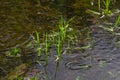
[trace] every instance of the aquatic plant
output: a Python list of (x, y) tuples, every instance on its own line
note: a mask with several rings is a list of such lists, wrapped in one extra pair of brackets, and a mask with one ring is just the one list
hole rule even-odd
[(38, 46), (40, 43), (40, 39), (39, 34), (36, 30), (36, 39)]
[(62, 41), (64, 41), (66, 37), (66, 29), (68, 26), (67, 22), (66, 21), (62, 16), (59, 21), (59, 36)]
[[(101, 18), (106, 15), (107, 15), (111, 14), (111, 10), (109, 9), (111, 1), (112, 0), (98, 0), (98, 11), (101, 13), (102, 17)], [(90, 10), (89, 12), (91, 12), (95, 14), (100, 15), (98, 12)], [(102, 6), (104, 6), (103, 10), (102, 7)], [(101, 10), (102, 10), (102, 11), (101, 12)]]
[(68, 28), (70, 22), (74, 20), (75, 17), (70, 18), (67, 22), (62, 16), (59, 21), (59, 26), (58, 24), (59, 28), (59, 33), (58, 31), (59, 36), (63, 42), (67, 36), (67, 31), (71, 28)]
[(114, 27), (117, 28), (120, 23), (120, 13), (115, 21)]
[(62, 43), (60, 37), (58, 38), (57, 49), (57, 57), (56, 61), (60, 59), (61, 57), (62, 47)]
[(19, 76), (21, 77), (18, 77), (14, 80), (23, 80), (23, 77)]
[(106, 14), (107, 15), (111, 13), (110, 9), (109, 9), (111, 1), (112, 0), (107, 0), (103, 1), (105, 8), (103, 11), (105, 15)]
[(54, 31), (52, 31), (52, 32), (48, 34), (49, 33), (45, 33), (43, 36), (43, 41), (44, 42), (40, 43), (40, 36), (38, 32), (36, 30), (35, 34), (35, 38), (33, 35), (32, 38), (33, 36), (33, 41), (32, 46), (33, 44), (34, 49), (37, 53), (38, 56), (40, 56), (42, 55), (40, 54), (45, 52), (45, 54), (42, 54), (45, 56), (45, 60), (47, 61), (49, 56), (49, 48), (52, 47), (56, 48), (57, 60), (59, 60), (61, 58), (62, 50), (63, 52), (62, 48), (65, 41), (68, 41), (68, 47), (65, 49), (69, 48), (70, 50), (70, 43), (71, 41), (74, 42), (73, 39), (77, 39), (76, 33), (72, 30), (74, 29), (68, 27), (70, 23), (75, 17), (73, 17), (67, 21), (62, 17), (61, 17), (59, 21), (58, 28), (59, 31), (58, 32)]
[(5, 56), (12, 57), (20, 57), (21, 56), (20, 52), (21, 54), (21, 50), (18, 48), (13, 48), (12, 50), (8, 51), (7, 50), (5, 54), (7, 55)]
[(11, 50), (11, 55), (15, 55), (15, 56), (19, 54), (20, 53), (20, 49), (18, 48), (13, 48), (15, 49)]
[(45, 33), (45, 50), (46, 56), (45, 54), (47, 60), (49, 55), (49, 53), (48, 55), (50, 44), (48, 37), (48, 35), (49, 34)]
[(67, 22), (66, 21), (62, 16), (59, 21), (59, 26), (58, 24), (59, 28), (58, 36), (57, 40), (58, 38), (57, 43), (57, 57), (56, 61), (60, 59), (61, 57), (62, 47), (62, 43), (65, 39), (66, 37), (66, 29), (68, 26)]
[(36, 30), (36, 44), (37, 42), (35, 49), (36, 47), (37, 55), (40, 56), (41, 56), (41, 52), (40, 43), (40, 37), (38, 32)]
[[(67, 21), (62, 17), (61, 17), (59, 21), (59, 28), (58, 37), (55, 39), (59, 39), (57, 41), (57, 59), (55, 60), (59, 60), (61, 57), (62, 51), (62, 47), (63, 43), (67, 37), (67, 40), (69, 40), (68, 44), (68, 48), (70, 48), (70, 39), (69, 41), (70, 35), (67, 35), (67, 31), (68, 32), (73, 30), (70, 28), (68, 28), (69, 24), (75, 17), (73, 17)], [(71, 30), (70, 31), (70, 29), (71, 29)], [(68, 36), (69, 36), (69, 37), (68, 38)]]
[(101, 4), (101, 0), (98, 0), (98, 9), (100, 12)]

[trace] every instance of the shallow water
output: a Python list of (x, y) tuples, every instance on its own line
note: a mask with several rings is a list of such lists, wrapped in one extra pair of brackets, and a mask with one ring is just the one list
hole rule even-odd
[[(92, 25), (91, 28), (91, 37), (94, 37), (94, 46), (92, 50), (85, 50), (84, 52), (78, 51), (74, 52), (71, 54), (65, 54), (62, 56), (62, 60), (60, 61), (58, 65), (56, 65), (56, 63), (53, 58), (51, 58), (49, 59), (47, 67), (45, 69), (47, 70), (47, 74), (50, 76), (50, 80), (75, 80), (78, 76), (80, 80), (119, 80), (120, 78), (120, 67), (119, 69), (120, 63), (119, 54), (120, 50), (120, 46), (115, 44), (116, 36), (107, 31), (103, 30), (102, 28), (98, 28), (98, 24), (96, 25)], [(85, 66), (87, 65), (88, 67)], [(38, 66), (37, 64), (36, 66)]]
[[(119, 43), (117, 46), (115, 40), (119, 40), (119, 36), (116, 36), (110, 32), (106, 31), (101, 28), (98, 28), (99, 25), (104, 25), (103, 21), (99, 20), (97, 20), (96, 16), (91, 16), (84, 12), (89, 8), (92, 9), (92, 5), (91, 7), (89, 0), (73, 1), (74, 0), (68, 1), (69, 2), (63, 0), (59, 1), (42, 1), (41, 4), (43, 5), (38, 5), (38, 2), (34, 1), (30, 1), (30, 2), (22, 0), (17, 2), (18, 1), (12, 1), (2, 0), (2, 2), (0, 2), (1, 6), (0, 5), (1, 13), (0, 11), (1, 16), (0, 21), (1, 19), (0, 26), (0, 51), (1, 55), (0, 58), (0, 77), (5, 76), (10, 72), (12, 68), (19, 65), (23, 63), (27, 63), (32, 65), (31, 66), (25, 76), (29, 76), (30, 77), (37, 74), (38, 73), (40, 73), (40, 80), (42, 80), (42, 78), (46, 80), (76, 80), (76, 78), (79, 78), (79, 80), (120, 80), (120, 58), (119, 51), (120, 53), (120, 48)], [(72, 49), (71, 54), (63, 54), (61, 60), (58, 64), (55, 60), (55, 56), (56, 52), (54, 49), (51, 49), (50, 56), (48, 63), (44, 68), (44, 62), (40, 61), (40, 63), (39, 64), (35, 62), (37, 58), (35, 53), (30, 51), (33, 51), (24, 49), (26, 44), (30, 42), (31, 40), (31, 34), (33, 34), (34, 36), (35, 31), (39, 31), (41, 35), (45, 32), (48, 32), (52, 30), (56, 30), (56, 26), (59, 18), (62, 15), (67, 18), (69, 18), (76, 15), (76, 19), (73, 23), (74, 29), (75, 29), (79, 30), (82, 35), (80, 35), (80, 43), (72, 47), (77, 47), (81, 45), (82, 42), (84, 46), (85, 45), (90, 42), (91, 44), (91, 41), (87, 42), (88, 41), (84, 39), (86, 33), (84, 27), (88, 28), (90, 31), (90, 36), (94, 44), (93, 49), (86, 49), (82, 51), (80, 50), (73, 50)], [(15, 47), (20, 47), (22, 50), (22, 56), (18, 58), (13, 58), (7, 57), (4, 53), (9, 50), (10, 50)], [(113, 17), (110, 21), (114, 22), (115, 17), (114, 19)], [(116, 3), (117, 4), (120, 2)]]

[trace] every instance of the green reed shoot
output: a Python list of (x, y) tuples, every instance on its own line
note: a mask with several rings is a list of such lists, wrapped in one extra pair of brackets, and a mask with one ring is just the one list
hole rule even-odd
[(36, 47), (38, 56), (41, 56), (41, 52), (40, 45), (40, 37), (38, 32), (36, 30), (36, 40), (37, 44)]
[(69, 22), (70, 22), (76, 17), (73, 17), (67, 21), (62, 17), (61, 17), (59, 21), (59, 35), (62, 41), (64, 41), (66, 37), (67, 31), (68, 25), (69, 27)]
[(40, 44), (40, 39), (39, 34), (36, 30), (36, 36), (37, 44)]
[(49, 56), (48, 54), (50, 45), (50, 42), (48, 40), (48, 34), (46, 32), (45, 37), (45, 47), (46, 59), (48, 59), (48, 55)]
[(46, 32), (45, 37), (45, 52), (48, 53), (49, 44), (48, 39), (48, 34)]
[(58, 61), (61, 57), (62, 47), (62, 43), (60, 37), (58, 38), (57, 51), (57, 59)]
[(98, 9), (100, 12), (101, 4), (101, 0), (98, 0)]
[(120, 23), (120, 14), (119, 14), (116, 20), (114, 25), (115, 27), (116, 29)]
[(68, 26), (67, 22), (66, 21), (62, 16), (59, 21), (59, 35), (62, 41), (64, 41), (66, 37), (66, 29)]
[(110, 8), (109, 10), (111, 0), (105, 0), (107, 1), (103, 1), (104, 5), (105, 5), (104, 14), (110, 14), (111, 13)]

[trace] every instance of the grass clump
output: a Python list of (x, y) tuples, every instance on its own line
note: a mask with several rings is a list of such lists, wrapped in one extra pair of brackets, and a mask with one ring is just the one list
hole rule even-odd
[(111, 13), (111, 10), (109, 9), (111, 1), (112, 0), (105, 0), (103, 1), (105, 8), (103, 11), (105, 15), (107, 15)]
[[(111, 0), (98, 0), (98, 10), (99, 10), (99, 12), (102, 12), (102, 15), (108, 15), (111, 14), (111, 10), (109, 8), (111, 3)], [(103, 9), (101, 9), (103, 5), (104, 7)], [(102, 11), (101, 11), (102, 10)]]
[(11, 49), (13, 50), (8, 51), (7, 50), (5, 54), (7, 55), (5, 56), (12, 57), (20, 57), (22, 55), (20, 54), (21, 52), (20, 48), (16, 48), (18, 47)]
[[(98, 0), (97, 3), (98, 4), (98, 8), (97, 8), (98, 10), (97, 11), (94, 11), (94, 10), (87, 10), (87, 13), (90, 13), (101, 16), (102, 19), (104, 16), (109, 16), (112, 13), (110, 9), (110, 5), (111, 5), (111, 0)], [(99, 11), (97, 12), (97, 11)]]
[(59, 36), (62, 41), (64, 41), (66, 37), (66, 29), (68, 26), (68, 25), (64, 18), (62, 16), (59, 21)]
[[(50, 34), (46, 33), (43, 35), (43, 39), (42, 43), (40, 40), (40, 36), (38, 32), (36, 30), (35, 34), (35, 38), (33, 35), (33, 41), (34, 39), (33, 45), (34, 49), (37, 54), (37, 56), (41, 56), (42, 59), (44, 57), (46, 61), (48, 60), (50, 53), (50, 49), (53, 48), (51, 49), (56, 49), (56, 53), (57, 59), (55, 60), (59, 60), (61, 58), (62, 52), (64, 53), (65, 51), (63, 50), (70, 50), (70, 44), (75, 42), (72, 40), (77, 37), (76, 36), (76, 35), (72, 28), (69, 28), (70, 24), (70, 22), (76, 17), (73, 17), (67, 21), (65, 18), (61, 17), (59, 20), (58, 26), (56, 27), (58, 27), (58, 31), (52, 31), (48, 33)], [(67, 46), (64, 46), (65, 45)]]
[(20, 54), (20, 49), (18, 48), (13, 48), (15, 49), (11, 50), (11, 55), (15, 55), (15, 56), (19, 54)]

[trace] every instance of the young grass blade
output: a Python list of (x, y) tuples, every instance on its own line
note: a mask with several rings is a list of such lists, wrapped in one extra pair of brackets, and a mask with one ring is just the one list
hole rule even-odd
[(55, 60), (59, 60), (61, 58), (61, 54), (62, 50), (61, 48), (62, 46), (60, 37), (59, 36), (57, 47), (57, 59)]
[(39, 34), (36, 30), (36, 36), (37, 44), (40, 44), (40, 39)]
[(103, 2), (105, 6), (104, 14), (109, 14), (110, 12), (109, 8), (111, 0), (105, 0), (107, 1), (103, 1)]
[(116, 20), (114, 25), (115, 27), (116, 28), (117, 28), (120, 22), (120, 14), (119, 14)]
[(100, 3), (101, 5), (101, 0), (98, 0), (98, 10), (100, 11), (101, 6)]
[(41, 52), (40, 48), (39, 44), (40, 46), (40, 39), (39, 34), (36, 30), (36, 39), (37, 43), (36, 48), (38, 56), (41, 56)]

